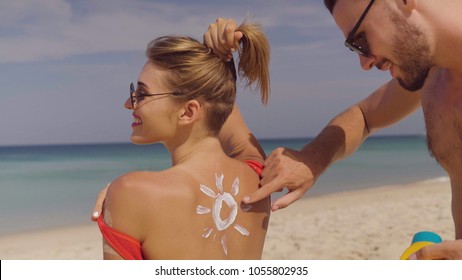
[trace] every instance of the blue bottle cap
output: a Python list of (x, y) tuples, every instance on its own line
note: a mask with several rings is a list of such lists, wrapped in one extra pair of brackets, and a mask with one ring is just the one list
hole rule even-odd
[(420, 242), (424, 241), (436, 243), (440, 243), (442, 242), (442, 238), (437, 234), (433, 232), (425, 231), (421, 231), (423, 232), (416, 232), (413, 238), (412, 243)]

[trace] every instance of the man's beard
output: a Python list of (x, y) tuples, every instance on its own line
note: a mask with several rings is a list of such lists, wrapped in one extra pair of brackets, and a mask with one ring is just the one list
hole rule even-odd
[(403, 76), (397, 78), (400, 85), (407, 90), (412, 91), (417, 91), (423, 87), (432, 65), (430, 58), (430, 47), (426, 35), (417, 27), (409, 24), (402, 16), (395, 12), (390, 10), (391, 21), (396, 25), (396, 35), (394, 36), (393, 49), (393, 54), (397, 62)]

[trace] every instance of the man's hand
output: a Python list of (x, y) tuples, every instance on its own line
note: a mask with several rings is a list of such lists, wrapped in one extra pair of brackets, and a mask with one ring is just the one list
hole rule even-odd
[(286, 207), (303, 196), (306, 191), (313, 185), (317, 177), (313, 173), (307, 163), (306, 158), (301, 152), (285, 148), (277, 148), (270, 154), (264, 163), (265, 167), (262, 174), (261, 184), (261, 188), (243, 199), (245, 203), (253, 203), (267, 197), (272, 193), (277, 191), (281, 191), (285, 188), (287, 188), (289, 192), (277, 200), (272, 205), (272, 210), (275, 211)]
[(204, 42), (214, 53), (225, 61), (231, 61), (232, 57), (232, 53), (238, 49), (239, 41), (243, 36), (242, 32), (236, 30), (238, 27), (236, 23), (233, 19), (228, 19), (218, 18), (215, 23), (210, 24), (207, 32), (203, 35)]
[(444, 241), (441, 243), (436, 244), (424, 247), (409, 257), (409, 259), (428, 260), (444, 259), (449, 260), (462, 260), (462, 240), (455, 240), (451, 241)]

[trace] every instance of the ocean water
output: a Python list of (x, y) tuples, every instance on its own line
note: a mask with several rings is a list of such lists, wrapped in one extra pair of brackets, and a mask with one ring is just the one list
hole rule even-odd
[[(168, 153), (162, 145), (139, 146), (128, 144), (119, 144), (67, 145), (0, 147), (0, 234), (6, 234), (28, 230), (88, 223), (93, 205), (99, 190), (112, 180), (124, 173), (137, 170), (161, 170), (169, 167), (171, 162)], [(336, 163), (323, 174), (307, 195), (337, 192), (392, 184), (445, 178), (446, 174), (428, 154), (424, 136), (395, 136), (391, 137), (370, 137), (352, 157)], [(264, 150), (268, 153), (273, 149), (280, 146), (298, 149), (312, 139), (261, 140)]]

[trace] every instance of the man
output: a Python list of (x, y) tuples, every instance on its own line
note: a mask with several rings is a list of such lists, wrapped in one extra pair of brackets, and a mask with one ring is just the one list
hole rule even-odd
[[(411, 258), (428, 259), (462, 259), (462, 18), (459, 13), (462, 9), (462, 1), (442, 0), (356, 0), (327, 0), (323, 1), (346, 38), (345, 45), (359, 55), (360, 64), (365, 71), (375, 67), (381, 70), (390, 72), (392, 80), (383, 85), (363, 100), (336, 116), (313, 141), (298, 151), (279, 147), (266, 158), (260, 189), (245, 199), (246, 203), (252, 203), (284, 188), (290, 190), (287, 194), (274, 202), (272, 207), (273, 211), (284, 208), (300, 198), (316, 181), (323, 172), (333, 163), (352, 154), (370, 134), (381, 128), (394, 124), (420, 107), (423, 111), (427, 130), (427, 141), (430, 152), (450, 177), (452, 192), (452, 212), (455, 225), (455, 240), (427, 247), (418, 252)], [(218, 19), (204, 35), (204, 42), (218, 55), (228, 60), (235, 49), (236, 43), (242, 36), (233, 20)]]

